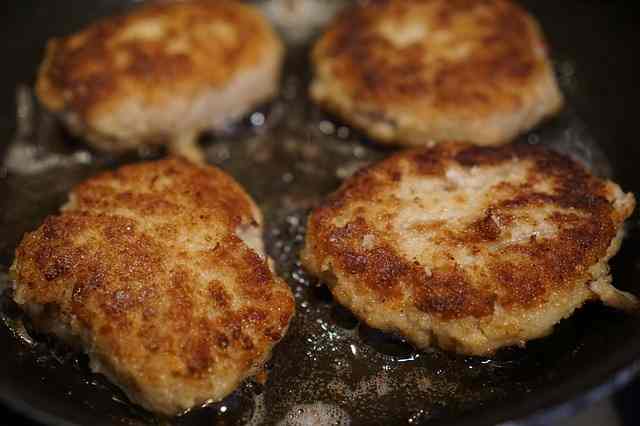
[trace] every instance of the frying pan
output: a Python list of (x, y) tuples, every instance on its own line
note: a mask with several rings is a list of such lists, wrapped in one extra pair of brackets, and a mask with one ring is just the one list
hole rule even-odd
[[(628, 382), (640, 367), (640, 320), (594, 303), (579, 310), (572, 318), (562, 321), (550, 337), (530, 342), (525, 349), (505, 349), (490, 358), (463, 357), (439, 351), (417, 352), (401, 340), (365, 327), (333, 302), (327, 289), (305, 274), (298, 261), (307, 211), (358, 166), (383, 158), (392, 151), (375, 147), (361, 135), (311, 105), (306, 97), (308, 44), (291, 44), (287, 58), (282, 94), (275, 102), (263, 106), (249, 119), (220, 133), (202, 138), (208, 160), (233, 174), (257, 200), (265, 213), (267, 249), (297, 297), (297, 316), (270, 363), (268, 381), (264, 385), (248, 382), (225, 400), (174, 419), (160, 419), (126, 402), (126, 398), (102, 377), (89, 372), (86, 359), (38, 335), (29, 343), (15, 335), (15, 324), (21, 315), (5, 296), (2, 300), (2, 315), (7, 325), (0, 326), (0, 401), (37, 423), (63, 425), (129, 425), (274, 424), (284, 419), (332, 423), (349, 419), (352, 424), (383, 424), (398, 423), (446, 425), (540, 424), (551, 418), (577, 410)], [(46, 39), (70, 33), (96, 18), (119, 11), (134, 2), (126, 0), (60, 0), (55, 2), (25, 0), (5, 3), (0, 25), (0, 51), (3, 57), (0, 114), (2, 172), (0, 176), (0, 285), (6, 284), (6, 273), (20, 238), (58, 208), (73, 185), (99, 171), (163, 154), (154, 151), (117, 159), (92, 152), (64, 132), (48, 114), (39, 109), (30, 90)], [(590, 166), (595, 173), (615, 179), (625, 190), (640, 193), (637, 165), (640, 160), (640, 147), (635, 140), (634, 114), (639, 92), (634, 80), (633, 60), (636, 46), (632, 10), (622, 2), (566, 0), (562, 2), (521, 2), (538, 18), (546, 32), (563, 91), (568, 100), (566, 109), (557, 117), (525, 135), (516, 143), (541, 143), (565, 152)], [(628, 235), (612, 265), (615, 285), (637, 293), (640, 271), (640, 231), (636, 215), (628, 223)]]

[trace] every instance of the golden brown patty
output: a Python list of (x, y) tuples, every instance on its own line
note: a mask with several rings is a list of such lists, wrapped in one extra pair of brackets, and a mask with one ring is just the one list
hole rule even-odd
[(230, 0), (192, 0), (188, 1), (156, 2), (132, 10), (129, 14), (103, 19), (68, 37), (50, 40), (37, 82), (37, 93), (44, 105), (62, 116), (74, 132), (87, 138), (90, 143), (104, 150), (119, 151), (144, 144), (177, 143), (193, 140), (199, 131), (220, 127), (276, 93), (284, 47), (266, 20), (254, 7)]
[(83, 348), (89, 355), (92, 369), (104, 374), (121, 387), (130, 398), (150, 410), (166, 414), (175, 414), (209, 400), (219, 400), (234, 390), (244, 378), (260, 372), (274, 345), (283, 337), (294, 311), (294, 302), (288, 286), (274, 275), (262, 250), (260, 214), (252, 200), (234, 180), (216, 168), (195, 166), (185, 160), (169, 159), (126, 167), (90, 179), (73, 190), (69, 202), (60, 215), (48, 217), (40, 228), (26, 235), (17, 249), (12, 274), (15, 280), (14, 300), (32, 316), (36, 326)]
[(615, 183), (594, 177), (572, 160), (540, 147), (524, 145), (510, 145), (498, 148), (476, 147), (464, 144), (446, 143), (432, 148), (403, 152), (356, 174), (310, 215), (302, 260), (307, 269), (327, 282), (337, 300), (373, 327), (402, 334), (420, 348), (436, 345), (467, 354), (483, 355), (503, 346), (517, 344), (548, 334), (559, 320), (566, 317), (588, 300), (601, 298), (606, 304), (632, 309), (637, 305), (635, 298), (612, 287), (607, 261), (617, 252), (621, 241), (623, 221), (632, 213), (635, 203), (633, 195), (623, 193)]
[(508, 0), (371, 0), (350, 8), (340, 15), (317, 43), (312, 54), (315, 77), (311, 86), (311, 96), (316, 101), (381, 142), (405, 145), (424, 145), (430, 141), (462, 140), (481, 145), (495, 145), (509, 141), (561, 107), (562, 97), (557, 86), (540, 28), (532, 17)]

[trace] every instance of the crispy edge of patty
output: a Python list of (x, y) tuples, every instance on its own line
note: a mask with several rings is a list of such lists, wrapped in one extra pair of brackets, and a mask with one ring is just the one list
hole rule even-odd
[[(394, 145), (424, 146), (429, 141), (464, 140), (480, 145), (498, 145), (507, 142), (560, 110), (564, 102), (553, 71), (542, 31), (536, 21), (523, 10), (509, 1), (499, 0), (487, 4), (476, 0), (449, 1), (439, 0), (423, 2), (386, 0), (366, 3), (349, 8), (338, 17), (313, 48), (311, 58), (314, 68), (314, 78), (310, 90), (312, 100), (335, 113), (379, 142)], [(424, 5), (433, 5), (439, 12), (429, 25), (447, 30), (453, 16), (473, 13), (469, 9), (482, 4), (493, 9), (487, 23), (475, 23), (476, 27), (457, 37), (461, 40), (475, 37), (489, 40), (471, 48), (469, 57), (462, 60), (430, 62), (427, 55), (431, 47), (427, 41), (396, 46), (376, 27), (388, 20), (398, 19), (415, 8), (419, 12)]]
[[(168, 144), (179, 152), (184, 145), (187, 156), (194, 151), (190, 148), (199, 132), (219, 128), (243, 115), (251, 108), (275, 95), (278, 89), (284, 46), (266, 19), (252, 6), (230, 0), (192, 0), (188, 1), (155, 2), (135, 8), (126, 14), (104, 18), (67, 37), (50, 39), (39, 72), (35, 90), (41, 102), (60, 117), (74, 134), (84, 137), (97, 148), (110, 151), (124, 151), (142, 144)], [(156, 33), (152, 25), (165, 25), (166, 33)], [(208, 104), (209, 113), (203, 115), (202, 106)], [(244, 101), (233, 103), (240, 95)], [(226, 105), (215, 104), (218, 98)]]
[[(624, 194), (614, 183), (596, 178), (570, 159), (541, 147), (519, 144), (493, 148), (475, 147), (465, 144), (442, 144), (428, 149), (412, 150), (398, 154), (358, 173), (347, 181), (319, 207), (313, 211), (308, 220), (306, 243), (300, 257), (306, 269), (326, 282), (337, 300), (374, 327), (404, 335), (418, 347), (425, 348), (434, 344), (443, 348), (474, 355), (488, 355), (503, 346), (516, 344), (551, 333), (554, 323), (568, 316), (587, 300), (598, 299), (618, 308), (637, 310), (637, 298), (612, 287), (607, 262), (619, 249), (623, 233), (623, 222), (634, 210), (635, 200), (632, 194)], [(425, 270), (425, 266), (402, 256), (395, 242), (388, 239), (378, 224), (369, 222), (366, 207), (348, 217), (341, 216), (347, 210), (392, 193), (402, 182), (405, 164), (418, 176), (433, 177), (443, 176), (451, 161), (466, 167), (481, 167), (515, 160), (533, 160), (536, 172), (556, 181), (555, 195), (525, 193), (486, 209), (508, 218), (509, 209), (548, 204), (585, 213), (588, 219), (580, 221), (574, 228), (560, 224), (562, 234), (556, 238), (516, 245), (532, 264), (503, 264), (496, 258), (493, 279), (501, 294), (491, 288), (485, 289), (480, 281), (456, 268)], [(488, 243), (497, 239), (500, 229), (483, 219), (480, 215), (459, 238), (462, 244)], [(362, 242), (367, 235), (374, 235), (377, 243), (367, 249)], [(566, 299), (566, 304), (559, 306), (552, 301)], [(385, 224), (384, 210), (378, 220)], [(333, 221), (340, 216), (340, 226)]]
[[(72, 192), (71, 202), (60, 215), (48, 217), (36, 231), (26, 234), (17, 249), (11, 273), (15, 283), (14, 300), (33, 317), (35, 326), (85, 350), (89, 354), (92, 369), (104, 374), (119, 385), (132, 400), (150, 410), (173, 415), (210, 400), (220, 400), (237, 387), (243, 379), (260, 372), (274, 345), (284, 336), (295, 309), (292, 295), (287, 285), (273, 273), (266, 258), (236, 235), (246, 226), (259, 227), (259, 212), (250, 197), (233, 179), (214, 167), (197, 167), (179, 158), (119, 168), (85, 181)], [(204, 245), (201, 250), (182, 252), (176, 237), (192, 238), (187, 244)], [(203, 270), (218, 274), (207, 283), (199, 274)], [(212, 249), (206, 249), (207, 238), (218, 241)], [(198, 236), (188, 232), (189, 228), (198, 231)], [(213, 317), (208, 317), (207, 310), (215, 311)]]
[[(280, 52), (283, 46), (266, 19), (253, 7), (231, 0), (212, 1), (207, 0), (155, 2), (135, 8), (128, 13), (104, 18), (67, 37), (49, 40), (45, 58), (39, 72), (37, 91), (40, 98), (49, 109), (57, 111), (67, 107), (86, 117), (99, 105), (104, 105), (111, 101), (118, 102), (129, 95), (124, 89), (139, 88), (148, 93), (150, 101), (169, 101), (176, 93), (176, 89), (193, 93), (204, 87), (218, 87), (224, 85), (239, 71), (255, 66), (271, 51)], [(186, 46), (171, 47), (171, 33), (155, 34), (154, 29), (145, 29), (146, 25), (167, 25), (172, 31), (185, 30)], [(192, 32), (205, 29), (212, 24), (223, 23), (231, 27), (232, 35), (211, 33), (207, 38)], [(172, 22), (175, 28), (168, 24), (156, 24), (163, 21)], [(127, 56), (119, 60), (118, 55)], [(132, 86), (122, 85), (125, 81)]]

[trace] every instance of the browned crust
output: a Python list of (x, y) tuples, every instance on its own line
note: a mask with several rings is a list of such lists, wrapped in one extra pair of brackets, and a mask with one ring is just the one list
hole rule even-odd
[[(579, 283), (583, 285), (590, 280), (589, 267), (604, 257), (622, 222), (633, 210), (615, 211), (613, 204), (613, 196), (607, 182), (590, 175), (584, 168), (566, 157), (538, 146), (518, 145), (491, 148), (449, 143), (426, 149), (403, 152), (357, 174), (348, 181), (310, 216), (303, 260), (312, 273), (326, 277), (332, 286), (341, 276), (354, 293), (372, 294), (378, 303), (390, 309), (408, 305), (445, 320), (467, 317), (481, 318), (493, 314), (496, 303), (506, 309), (532, 308), (550, 301), (552, 295), (563, 294)], [(396, 238), (403, 238), (388, 229), (391, 217), (376, 217), (376, 223), (371, 221), (361, 203), (393, 203), (393, 193), (407, 172), (419, 177), (443, 177), (448, 166), (455, 164), (468, 168), (498, 165), (511, 161), (532, 163), (524, 184), (510, 188), (513, 197), (489, 204), (479, 219), (456, 233), (442, 231), (432, 243), (440, 246), (445, 259), (448, 247), (466, 246), (472, 252), (483, 250), (483, 245), (496, 240), (500, 231), (495, 220), (508, 225), (514, 211), (529, 208), (559, 207), (563, 212), (555, 212), (549, 219), (559, 229), (555, 238), (540, 238), (506, 246), (492, 254), (483, 253), (487, 262), (485, 270), (463, 269), (451, 259), (433, 267), (427, 272), (423, 265), (403, 257), (398, 251)], [(551, 193), (535, 191), (534, 185), (543, 180), (553, 182)], [(367, 234), (375, 237), (375, 247), (365, 248), (362, 242)], [(339, 227), (335, 222), (338, 217), (345, 224)], [(332, 269), (325, 268), (327, 262), (332, 262)], [(499, 185), (511, 185), (507, 180)]]
[[(185, 95), (193, 94), (205, 88), (222, 87), (240, 71), (252, 67), (274, 52), (281, 52), (282, 46), (267, 21), (253, 7), (231, 0), (188, 0), (184, 1), (157, 1), (137, 8), (127, 14), (103, 19), (70, 36), (49, 40), (45, 59), (40, 69), (37, 84), (37, 95), (47, 107), (56, 112), (67, 110), (72, 111), (86, 121), (102, 112), (111, 110), (114, 105), (136, 92), (142, 96), (146, 105), (167, 103), (178, 93)], [(147, 30), (143, 27), (150, 24), (163, 26), (158, 35), (154, 29)]]
[(256, 372), (269, 355), (273, 345), (283, 337), (294, 311), (294, 302), (288, 286), (271, 272), (266, 259), (247, 246), (233, 231), (239, 224), (260, 221), (252, 201), (237, 183), (214, 167), (197, 167), (181, 159), (169, 159), (125, 167), (89, 180), (75, 189), (69, 207), (58, 216), (48, 217), (40, 228), (26, 235), (17, 249), (13, 270), (16, 282), (16, 300), (21, 304), (44, 305), (47, 318), (35, 318), (46, 327), (65, 323), (89, 352), (106, 364), (108, 372), (127, 388), (127, 394), (150, 409), (172, 414), (190, 407), (158, 404), (144, 395), (151, 387), (161, 392), (163, 387), (172, 386), (171, 392), (181, 393), (187, 386), (198, 404), (211, 397), (221, 399), (247, 376)]
[[(431, 108), (441, 110), (471, 111), (475, 114), (516, 105), (521, 101), (518, 90), (527, 87), (543, 73), (549, 72), (544, 57), (545, 48), (542, 35), (534, 21), (520, 8), (507, 0), (411, 0), (407, 1), (377, 0), (348, 8), (338, 18), (314, 48), (312, 59), (317, 66), (325, 61), (330, 63), (331, 73), (355, 99), (387, 106), (393, 104), (423, 106), (428, 103)], [(416, 15), (427, 23), (430, 31), (448, 31), (454, 20), (467, 16), (468, 35), (456, 34), (452, 43), (470, 42), (469, 54), (460, 59), (448, 59), (429, 52), (436, 47), (430, 43), (430, 37), (402, 46), (395, 45), (378, 28), (382, 22), (392, 20), (414, 19)]]
[(311, 57), (315, 76), (310, 87), (311, 98), (317, 103), (363, 131), (379, 143), (413, 146), (424, 146), (432, 142), (462, 140), (485, 146), (504, 144), (559, 110), (563, 103), (542, 32), (534, 18), (509, 0), (371, 0), (359, 3), (343, 11), (314, 46)]

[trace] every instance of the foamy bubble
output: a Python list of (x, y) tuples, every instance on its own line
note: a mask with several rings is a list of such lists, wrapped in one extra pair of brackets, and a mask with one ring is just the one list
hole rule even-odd
[(393, 391), (398, 385), (390, 375), (385, 372), (379, 372), (378, 374), (364, 379), (360, 381), (355, 389), (349, 393), (349, 398), (365, 398), (369, 399), (373, 398), (376, 399), (385, 395)]
[(351, 420), (348, 414), (338, 406), (317, 402), (318, 403), (296, 405), (290, 410), (282, 421), (277, 424), (280, 426), (312, 426), (321, 425), (344, 426), (350, 425)]
[(16, 124), (17, 128), (16, 133), (7, 150), (4, 163), (7, 170), (13, 173), (25, 175), (42, 173), (53, 168), (62, 168), (77, 165), (83, 165), (92, 163), (92, 155), (86, 150), (77, 151), (68, 155), (50, 152), (42, 144), (55, 126), (55, 118), (50, 115), (40, 115), (36, 106), (34, 97), (31, 89), (23, 84), (16, 88)]
[(254, 397), (254, 409), (253, 414), (251, 418), (247, 424), (247, 426), (255, 426), (263, 424), (265, 420), (266, 411), (266, 407), (265, 402), (264, 393), (260, 393)]
[(260, 5), (264, 12), (273, 23), (283, 34), (286, 40), (291, 43), (296, 44), (302, 43), (309, 40), (313, 35), (326, 25), (341, 8), (345, 6), (346, 2), (342, 0), (325, 0), (321, 2), (314, 0), (270, 0)]

